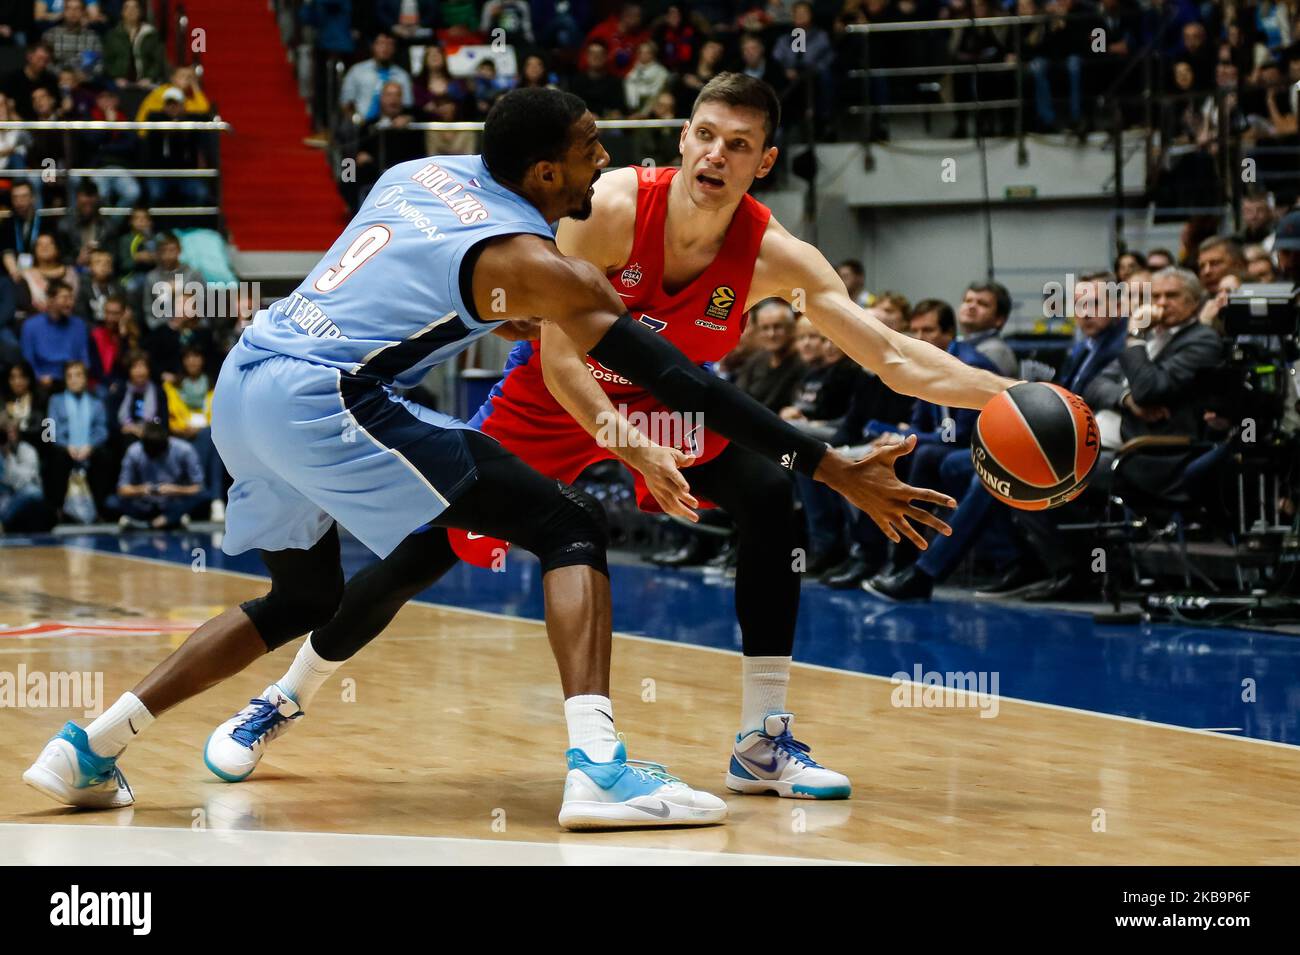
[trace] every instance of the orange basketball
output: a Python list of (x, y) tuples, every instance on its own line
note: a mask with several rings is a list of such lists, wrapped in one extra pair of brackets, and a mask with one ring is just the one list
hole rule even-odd
[(973, 434), (971, 452), (975, 469), (989, 493), (1010, 506), (1027, 510), (1040, 510), (1062, 505), (1081, 493), (1097, 462), (1101, 445), (1095, 417), (1082, 398), (1053, 383), (1029, 382), (1016, 385), (991, 400), (981, 412)]

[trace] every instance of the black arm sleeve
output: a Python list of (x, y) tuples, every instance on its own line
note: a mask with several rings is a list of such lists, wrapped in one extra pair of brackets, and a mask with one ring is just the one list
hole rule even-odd
[(673, 410), (701, 413), (708, 428), (786, 467), (812, 476), (828, 448), (825, 443), (791, 426), (744, 393), (694, 364), (667, 340), (624, 314), (590, 351), (591, 357), (649, 391)]

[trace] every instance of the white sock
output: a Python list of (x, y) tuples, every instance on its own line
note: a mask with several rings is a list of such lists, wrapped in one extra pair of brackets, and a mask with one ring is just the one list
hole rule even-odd
[(589, 759), (595, 762), (607, 762), (613, 759), (617, 740), (612, 713), (612, 702), (608, 697), (596, 695), (578, 695), (565, 700), (564, 707), (568, 727), (570, 748), (582, 749)]
[(106, 711), (94, 720), (86, 729), (89, 744), (92, 751), (102, 757), (115, 757), (120, 755), (132, 740), (154, 722), (155, 718), (141, 701), (131, 692), (124, 694)]
[(743, 656), (743, 663), (741, 734), (762, 728), (764, 718), (769, 714), (786, 712), (786, 696), (792, 657), (786, 656)]
[(289, 669), (283, 677), (276, 681), (276, 685), (294, 700), (303, 711), (307, 710), (314, 696), (328, 679), (345, 661), (326, 661), (317, 654), (312, 645), (312, 634), (303, 643)]

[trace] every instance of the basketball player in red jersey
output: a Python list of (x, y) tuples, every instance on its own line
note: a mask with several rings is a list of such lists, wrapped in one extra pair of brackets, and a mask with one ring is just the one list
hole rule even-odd
[[(945, 405), (978, 408), (1012, 383), (886, 328), (853, 303), (836, 271), (815, 248), (791, 236), (747, 190), (771, 170), (778, 154), (770, 140), (779, 122), (779, 103), (770, 86), (741, 74), (721, 74), (702, 90), (680, 139), (681, 169), (628, 168), (607, 173), (597, 182), (591, 218), (562, 221), (556, 240), (562, 253), (588, 260), (603, 270), (633, 316), (668, 339), (697, 364), (717, 361), (737, 345), (748, 309), (770, 297), (793, 303), (830, 339), (896, 391)], [(801, 586), (794, 556), (799, 540), (792, 485), (783, 469), (716, 434), (662, 426), (682, 416), (578, 350), (558, 328), (543, 325), (540, 342), (517, 344), (503, 378), (473, 423), (540, 471), (569, 483), (594, 462), (617, 456), (635, 471), (641, 504), (693, 520), (701, 497), (732, 515), (737, 531), (736, 607), (743, 643), (742, 713), (725, 781), (732, 791), (807, 798), (846, 798), (852, 789), (848, 778), (817, 763), (791, 732), (793, 717), (785, 703)], [(664, 447), (663, 432), (686, 431), (683, 447)], [(658, 434), (646, 434), (634, 426), (639, 421), (656, 422)], [(920, 536), (908, 527), (907, 536), (924, 549)]]
[[(735, 347), (747, 309), (772, 296), (797, 304), (827, 337), (896, 391), (944, 405), (977, 409), (1015, 382), (969, 366), (929, 345), (889, 330), (852, 302), (838, 274), (815, 248), (791, 236), (748, 191), (753, 181), (770, 173), (778, 153), (770, 142), (779, 122), (779, 101), (770, 86), (739, 74), (721, 74), (702, 90), (680, 140), (682, 169), (625, 169), (603, 174), (595, 186), (592, 215), (584, 221), (563, 219), (556, 240), (561, 251), (600, 266), (634, 318), (658, 332), (696, 364), (715, 361)], [(788, 469), (710, 432), (687, 436), (682, 448), (660, 445), (634, 427), (639, 412), (671, 414), (665, 405), (586, 355), (553, 325), (542, 324), (540, 341), (517, 344), (502, 380), (473, 423), (542, 473), (568, 483), (593, 462), (618, 457), (637, 473), (645, 504), (652, 498), (667, 512), (695, 520), (693, 489), (734, 517), (738, 538), (736, 606), (743, 644), (742, 715), (726, 778), (731, 790), (805, 798), (845, 798), (851, 793), (849, 779), (814, 762), (807, 746), (794, 738), (786, 696), (799, 601), (800, 575), (794, 569), (799, 527)], [(423, 553), (407, 558), (400, 550), (350, 579), (333, 621), (313, 634), (294, 666), (320, 666), (311, 647), (338, 646), (326, 659), (346, 659), (383, 630), (403, 603), (435, 581), (450, 566), (432, 565)], [(868, 502), (864, 508), (892, 541), (904, 534), (923, 550), (926, 542), (905, 520), (896, 531)], [(945, 527), (915, 506), (908, 515), (931, 526)], [(908, 438), (894, 453), (910, 451), (916, 438)], [(261, 756), (260, 742), (248, 762)]]

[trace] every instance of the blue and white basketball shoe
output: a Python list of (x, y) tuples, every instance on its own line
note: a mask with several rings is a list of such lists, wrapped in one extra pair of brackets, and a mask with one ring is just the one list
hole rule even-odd
[(57, 735), (48, 742), (33, 765), (23, 775), (23, 780), (29, 785), (64, 805), (83, 808), (114, 809), (130, 806), (134, 801), (133, 793), (116, 764), (118, 757), (101, 757), (90, 749), (86, 731), (69, 721)]
[(808, 746), (794, 738), (790, 730), (793, 714), (779, 713), (766, 716), (762, 728), (738, 735), (734, 745), (726, 780), (727, 787), (734, 792), (754, 794), (774, 793), (782, 798), (841, 799), (851, 796), (851, 782), (846, 776), (822, 766), (810, 757)]
[(568, 768), (559, 823), (570, 830), (614, 828), (709, 825), (722, 822), (727, 814), (727, 805), (716, 796), (695, 790), (668, 772), (661, 764), (627, 759), (625, 745), (620, 741), (616, 746), (614, 757), (610, 762), (592, 762), (580, 748), (566, 751)]
[(239, 782), (251, 775), (263, 756), (267, 745), (304, 715), (297, 702), (273, 683), (266, 690), (262, 696), (251, 700), (247, 706), (215, 729), (205, 744), (204, 762), (215, 775), (228, 782)]

